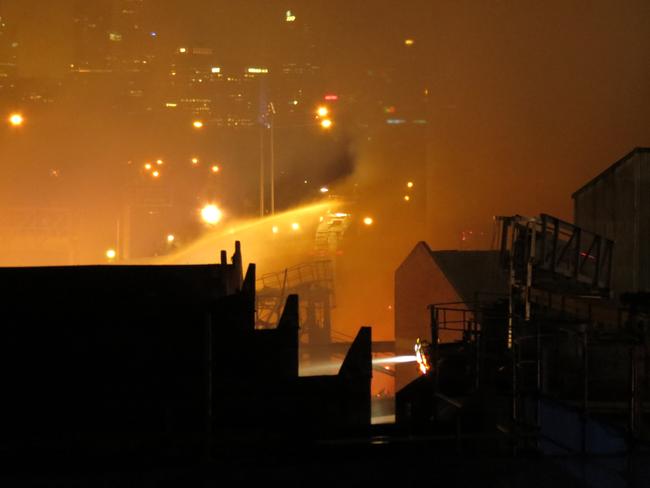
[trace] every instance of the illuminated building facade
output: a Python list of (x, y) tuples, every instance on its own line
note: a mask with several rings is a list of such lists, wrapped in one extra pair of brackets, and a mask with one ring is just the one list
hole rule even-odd
[(112, 11), (112, 0), (96, 0), (92, 2), (81, 0), (76, 0), (73, 7), (74, 36), (73, 41), (73, 61), (70, 67), (72, 71), (81, 72), (107, 70), (109, 66), (111, 40), (109, 35), (111, 31)]
[(17, 59), (17, 50), (18, 44), (13, 33), (10, 19), (3, 15), (2, 10), (0, 10), (0, 89), (4, 89), (8, 86), (15, 75)]

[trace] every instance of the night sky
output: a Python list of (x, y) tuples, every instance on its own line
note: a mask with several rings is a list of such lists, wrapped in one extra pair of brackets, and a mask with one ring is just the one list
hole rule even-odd
[[(328, 0), (274, 1), (155, 0), (147, 3), (145, 30), (156, 31), (162, 60), (170, 60), (180, 45), (211, 47), (221, 66), (278, 65), (290, 58), (307, 58), (319, 67), (319, 90), (348, 94), (342, 101), (336, 132), (327, 147), (297, 134), (278, 134), (278, 184), (285, 208), (304, 202), (296, 187), (307, 175), (319, 184), (338, 185), (342, 192), (360, 192), (380, 219), (399, 222), (404, 210), (393, 199), (394, 186), (411, 177), (403, 168), (427, 167), (426, 181), (417, 181), (417, 188), (428, 188), (432, 211), (426, 223), (390, 228), (372, 257), (382, 261), (385, 269), (383, 297), (390, 301), (392, 272), (417, 240), (426, 239), (434, 249), (459, 248), (461, 232), (472, 230), (487, 237), (470, 245), (487, 247), (495, 215), (547, 213), (572, 220), (572, 192), (637, 146), (650, 146), (650, 3), (646, 0), (607, 1), (387, 0), (359, 1)], [(78, 103), (78, 94), (65, 91), (64, 101), (39, 109), (44, 118), (18, 139), (4, 132), (0, 152), (0, 171), (4, 205), (42, 195), (45, 183), (38, 176), (58, 164), (74, 183), (51, 201), (98, 207), (104, 219), (97, 234), (114, 232), (112, 216), (119, 178), (111, 168), (149, 153), (172, 152), (181, 142), (151, 111), (125, 121), (121, 111), (104, 112), (101, 97)], [(12, 21), (8, 31), (19, 43), (19, 78), (25, 83), (43, 79), (55, 84), (64, 79), (75, 50), (72, 37), (73, 0), (0, 0), (0, 14)], [(255, 184), (254, 159), (236, 161), (238, 150), (256, 143), (239, 145), (226, 137), (215, 139), (239, 170), (225, 171), (223, 176)], [(384, 110), (390, 108), (428, 122), (420, 129), (386, 127)], [(294, 13), (300, 37), (288, 38), (284, 17), (287, 9)], [(20, 105), (20, 100), (3, 94), (2, 109), (9, 110)], [(254, 194), (248, 197), (246, 209), (255, 208)], [(160, 84), (154, 81), (147, 89), (155, 93)]]
[[(151, 3), (151, 19), (163, 42), (173, 46), (187, 41), (210, 44), (226, 60), (250, 59), (264, 62), (282, 54), (272, 51), (285, 9), (292, 9), (300, 20), (309, 24), (325, 74), (335, 83), (354, 83), (365, 69), (402, 66), (406, 62), (401, 41), (408, 37), (416, 40), (414, 59), (419, 71), (417, 80), (404, 76), (395, 81), (405, 93), (427, 86), (431, 94), (431, 140), (439, 167), (443, 195), (462, 206), (463, 214), (478, 218), (516, 208), (523, 212), (547, 211), (570, 217), (570, 192), (635, 146), (650, 145), (650, 4), (644, 0), (610, 1), (401, 1), (377, 0), (370, 2), (319, 1), (293, 2), (260, 0), (250, 1), (159, 0)], [(61, 76), (72, 48), (69, 43), (71, 0), (3, 0), (0, 8), (15, 18), (18, 37), (24, 45), (24, 76)]]

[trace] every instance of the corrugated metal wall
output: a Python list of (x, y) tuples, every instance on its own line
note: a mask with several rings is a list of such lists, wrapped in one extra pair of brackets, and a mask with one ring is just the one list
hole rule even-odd
[(584, 187), (574, 194), (574, 217), (576, 225), (585, 229), (602, 235), (615, 241), (612, 271), (612, 289), (615, 295), (628, 291), (650, 291), (650, 149), (636, 149)]

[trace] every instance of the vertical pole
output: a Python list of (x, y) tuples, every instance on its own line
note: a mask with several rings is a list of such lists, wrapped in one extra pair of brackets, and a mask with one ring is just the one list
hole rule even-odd
[(260, 128), (260, 175), (259, 188), (260, 194), (259, 198), (260, 202), (260, 217), (263, 217), (265, 212), (264, 193), (264, 185), (265, 181), (264, 168), (264, 125), (265, 124), (261, 123)]
[(270, 138), (270, 200), (271, 198), (270, 207), (270, 211), (271, 215), (274, 215), (275, 209), (275, 195), (274, 172), (275, 159), (274, 140), (274, 115), (270, 114), (269, 120)]
[(525, 304), (525, 321), (530, 321), (531, 309), (530, 298), (532, 286), (533, 267), (536, 259), (536, 234), (537, 236), (536, 227), (537, 223), (535, 220), (531, 220), (528, 224), (526, 229), (530, 231), (530, 248), (528, 255), (526, 274)]

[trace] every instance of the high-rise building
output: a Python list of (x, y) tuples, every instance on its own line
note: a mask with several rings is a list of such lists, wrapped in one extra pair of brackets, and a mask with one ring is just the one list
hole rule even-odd
[(18, 43), (16, 39), (14, 30), (10, 20), (4, 14), (0, 9), (0, 88), (5, 88), (11, 81), (15, 75), (18, 57), (17, 52)]
[(73, 71), (82, 72), (105, 70), (109, 68), (111, 48), (112, 0), (95, 0), (91, 2), (84, 0), (75, 0), (73, 8), (74, 39), (73, 44), (73, 59), (70, 67)]
[(84, 0), (75, 0), (73, 18), (74, 26), (74, 60), (71, 67), (76, 71), (84, 72), (121, 71), (146, 71), (155, 56), (155, 48), (158, 32), (147, 24), (145, 13), (145, 0), (95, 0), (91, 2)]
[(157, 40), (159, 33), (149, 24), (145, 10), (145, 0), (114, 0), (112, 7), (112, 20), (110, 30), (108, 34), (111, 42), (111, 64), (114, 69), (124, 71), (148, 71), (151, 63), (155, 57)]

